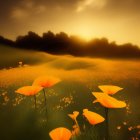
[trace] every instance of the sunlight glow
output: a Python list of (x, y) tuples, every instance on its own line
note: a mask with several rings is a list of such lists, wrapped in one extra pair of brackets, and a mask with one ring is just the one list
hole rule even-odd
[(93, 37), (93, 32), (89, 26), (86, 26), (81, 24), (81, 25), (78, 26), (75, 32), (75, 34), (88, 41), (92, 39)]

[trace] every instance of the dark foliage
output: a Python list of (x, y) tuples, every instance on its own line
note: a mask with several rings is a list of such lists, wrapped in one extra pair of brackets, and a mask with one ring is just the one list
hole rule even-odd
[(1, 36), (0, 37), (0, 44), (2, 44), (10, 46), (14, 46), (15, 44), (15, 42), (11, 40), (5, 38)]
[(76, 56), (84, 56), (95, 57), (114, 58), (140, 58), (140, 48), (137, 46), (129, 43), (121, 45), (117, 45), (115, 42), (111, 42), (111, 43), (105, 38), (98, 39), (94, 39), (88, 42), (85, 41), (75, 36), (68, 36), (66, 33), (62, 32), (55, 34), (53, 32), (49, 31), (45, 33), (41, 36), (35, 33), (30, 31), (27, 35), (23, 36), (18, 36), (15, 42), (9, 40), (2, 37), (0, 37), (0, 44), (3, 44), (13, 46), (20, 48), (34, 50), (42, 51), (53, 54), (68, 54)]

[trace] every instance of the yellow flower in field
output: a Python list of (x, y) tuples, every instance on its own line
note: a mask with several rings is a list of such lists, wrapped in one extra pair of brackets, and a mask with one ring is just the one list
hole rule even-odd
[(47, 76), (41, 76), (37, 78), (36, 78), (33, 83), (33, 85), (36, 85), (46, 88), (50, 87), (58, 83), (59, 81), (60, 83), (60, 79), (58, 78)]
[(69, 129), (62, 127), (58, 127), (60, 128), (57, 128), (51, 131), (49, 134), (52, 140), (70, 140), (70, 139), (72, 135), (71, 131)]
[(126, 103), (122, 101), (116, 99), (112, 97), (105, 93), (99, 92), (93, 92), (92, 94), (97, 98), (93, 103), (99, 102), (101, 105), (107, 108), (122, 108), (126, 107)]
[(112, 95), (123, 89), (124, 88), (118, 87), (120, 86), (107, 85), (100, 85), (102, 86), (98, 86), (103, 92), (108, 94)]
[(77, 117), (79, 114), (79, 112), (78, 111), (74, 111), (73, 114), (68, 114), (69, 117), (75, 121)]
[(90, 111), (87, 109), (83, 109), (83, 116), (86, 117), (86, 118), (91, 125), (95, 125), (104, 121), (105, 119), (100, 115), (94, 112)]
[(31, 96), (35, 95), (43, 89), (42, 87), (38, 86), (26, 86), (22, 87), (16, 90), (15, 92), (26, 96)]

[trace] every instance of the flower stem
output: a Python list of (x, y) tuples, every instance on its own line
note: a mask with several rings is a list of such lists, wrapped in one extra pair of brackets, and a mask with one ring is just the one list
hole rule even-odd
[(47, 101), (46, 96), (45, 89), (43, 89), (44, 98), (45, 106), (46, 114), (47, 112)]
[(36, 101), (36, 96), (34, 94), (34, 100), (35, 110), (37, 108)]
[(105, 108), (105, 112), (106, 124), (106, 133), (105, 140), (109, 140), (109, 118), (108, 113), (109, 109), (107, 108)]
[(44, 88), (43, 91), (44, 97), (45, 107), (47, 104), (46, 95), (45, 90)]
[(88, 134), (89, 132), (89, 138), (92, 140), (96, 139), (96, 138), (95, 125), (92, 125), (89, 129)]
[(81, 134), (80, 126), (79, 125), (76, 119), (75, 118), (75, 122), (79, 130), (79, 134)]

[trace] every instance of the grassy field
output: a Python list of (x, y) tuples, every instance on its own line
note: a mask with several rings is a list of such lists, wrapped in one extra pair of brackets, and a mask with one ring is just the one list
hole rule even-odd
[[(98, 104), (92, 104), (93, 100), (95, 99), (92, 94), (93, 91), (100, 91), (98, 88), (99, 85), (116, 85), (125, 88), (121, 91), (113, 96), (127, 103), (127, 107), (122, 109), (109, 109), (109, 128), (110, 140), (128, 140), (136, 137), (140, 140), (140, 103), (139, 105), (140, 97), (140, 61), (136, 60), (106, 59), (84, 58), (69, 56), (58, 56), (47, 54), (40, 52), (21, 50), (16, 49), (4, 46), (0, 46), (0, 111), (0, 140), (50, 140), (48, 133), (54, 128), (62, 126), (72, 130), (73, 121), (66, 115), (76, 110), (80, 112), (80, 114), (77, 119), (82, 130), (84, 125), (86, 128), (80, 137), (72, 138), (78, 140), (103, 140), (105, 135), (105, 128), (106, 130), (105, 122), (94, 127), (91, 126), (82, 116), (82, 110), (87, 107), (89, 110), (94, 111), (104, 116), (105, 114), (104, 109)], [(42, 92), (39, 93), (37, 97), (37, 110), (34, 109), (34, 102), (33, 97), (26, 97), (15, 93), (16, 89), (22, 86), (31, 85), (35, 78), (44, 75), (55, 76), (60, 78), (61, 82), (51, 88), (46, 89), (47, 101), (47, 113), (44, 104), (44, 100)], [(20, 61), (24, 64), (22, 66), (18, 65)]]

